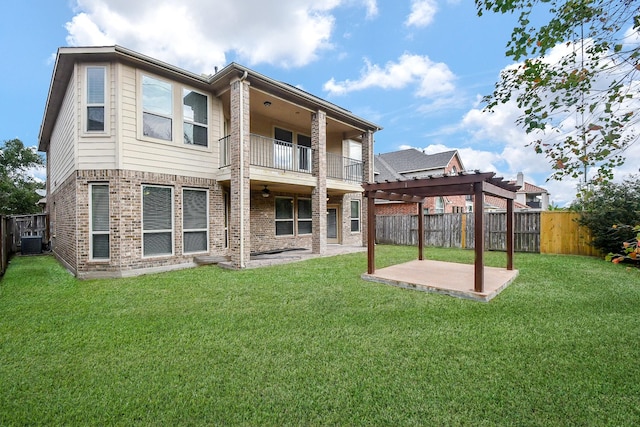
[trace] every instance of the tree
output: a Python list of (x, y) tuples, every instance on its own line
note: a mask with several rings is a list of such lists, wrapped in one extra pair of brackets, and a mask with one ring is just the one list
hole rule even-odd
[(632, 175), (625, 178), (622, 183), (605, 182), (583, 190), (579, 199), (572, 204), (572, 209), (580, 212), (578, 223), (588, 228), (591, 232), (593, 246), (605, 254), (618, 252), (623, 242), (634, 238), (637, 234), (632, 227), (640, 223), (640, 176)]
[(24, 146), (23, 142), (18, 139), (5, 140), (3, 145), (0, 149), (0, 214), (7, 215), (37, 213), (39, 208), (35, 205), (40, 198), (35, 189), (44, 189), (44, 184), (36, 181), (33, 177), (28, 175), (28, 169), (44, 165), (44, 160), (37, 152)]
[[(479, 16), (488, 11), (499, 13), (520, 13), (517, 24), (506, 47), (506, 55), (521, 63), (503, 71), (493, 93), (485, 97), (487, 111), (514, 99), (523, 113), (517, 121), (527, 132), (537, 137), (530, 143), (537, 153), (544, 154), (548, 159), (554, 172), (550, 178), (560, 180), (567, 177), (587, 179), (589, 168), (596, 168), (595, 182), (612, 180), (614, 168), (624, 163), (626, 149), (638, 139), (636, 131), (639, 121), (636, 113), (640, 100), (640, 0), (475, 0)], [(547, 14), (551, 17), (545, 24), (537, 26), (531, 22)]]

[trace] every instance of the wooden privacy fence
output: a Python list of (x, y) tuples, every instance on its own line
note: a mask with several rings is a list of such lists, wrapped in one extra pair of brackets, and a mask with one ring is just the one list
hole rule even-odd
[(47, 214), (34, 214), (32, 215), (4, 216), (0, 216), (0, 274), (4, 274), (7, 266), (10, 255), (21, 250), (21, 237), (38, 236), (42, 237), (42, 242), (46, 244), (48, 240)]
[[(592, 255), (599, 255), (589, 244), (590, 238), (588, 231), (578, 225), (575, 221), (579, 214), (573, 212), (556, 211), (552, 212), (514, 212), (514, 250), (520, 252)], [(474, 248), (474, 213), (460, 213), (456, 214), (424, 215), (425, 245), (441, 247)], [(385, 244), (418, 245), (418, 215), (395, 215), (393, 216), (376, 216), (376, 242)], [(506, 251), (506, 213), (485, 213), (485, 246), (487, 250)]]
[(579, 218), (580, 214), (576, 212), (556, 211), (542, 212), (541, 217), (541, 226), (540, 253), (570, 254), (592, 256), (604, 256), (590, 244), (592, 237), (590, 231), (586, 228), (578, 225), (576, 221)]

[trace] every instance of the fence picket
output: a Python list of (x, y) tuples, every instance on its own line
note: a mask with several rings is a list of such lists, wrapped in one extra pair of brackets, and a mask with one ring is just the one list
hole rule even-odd
[[(474, 214), (453, 213), (448, 214), (424, 215), (425, 245), (442, 247), (473, 248), (475, 244), (474, 227)], [(417, 245), (417, 215), (376, 216), (376, 242), (381, 243), (405, 245)], [(540, 212), (515, 212), (514, 217), (514, 250), (521, 252), (540, 252)], [(502, 251), (506, 250), (506, 213), (485, 213), (485, 246), (487, 250), (493, 250)]]

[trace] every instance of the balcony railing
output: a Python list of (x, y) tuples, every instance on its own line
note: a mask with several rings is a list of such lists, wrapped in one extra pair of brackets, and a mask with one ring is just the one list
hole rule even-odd
[[(250, 134), (250, 159), (251, 165), (263, 167), (312, 174), (312, 148), (253, 134)], [(327, 153), (327, 169), (326, 174), (327, 178), (337, 179), (360, 184), (363, 180), (363, 162), (348, 158), (332, 153)], [(231, 161), (229, 143), (231, 138), (227, 136), (219, 140), (220, 148), (220, 167), (222, 168), (230, 165)]]
[(252, 165), (282, 170), (306, 173), (311, 173), (312, 169), (312, 163), (311, 148), (295, 144), (258, 135), (251, 134), (251, 163)]
[(327, 153), (327, 178), (337, 179), (352, 182), (359, 183), (363, 182), (363, 162), (353, 159), (345, 157), (332, 153)]
[(230, 165), (231, 161), (230, 154), (230, 134), (224, 137), (219, 139), (220, 161), (220, 168), (226, 167)]

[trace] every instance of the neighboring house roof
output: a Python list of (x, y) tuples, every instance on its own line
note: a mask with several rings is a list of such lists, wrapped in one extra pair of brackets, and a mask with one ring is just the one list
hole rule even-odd
[(59, 47), (39, 136), (39, 151), (47, 151), (56, 118), (64, 98), (68, 81), (73, 74), (73, 69), (77, 61), (92, 62), (101, 62), (118, 61), (136, 66), (141, 69), (151, 70), (156, 73), (160, 73), (177, 81), (183, 81), (195, 87), (213, 92), (217, 96), (229, 90), (229, 83), (235, 79), (250, 79), (252, 87), (289, 101), (313, 111), (323, 110), (337, 120), (364, 131), (368, 130), (377, 131), (382, 129), (380, 126), (356, 116), (349, 111), (323, 99), (310, 94), (289, 84), (279, 82), (236, 63), (231, 63), (212, 75), (196, 74), (120, 46), (119, 45), (98, 47)]
[(395, 171), (380, 155), (376, 156), (375, 155), (374, 168), (375, 181), (379, 182), (390, 181), (402, 180), (405, 178), (403, 176)]
[[(524, 182), (524, 185), (520, 188), (519, 192), (532, 193), (547, 193), (547, 190), (541, 187), (531, 184), (527, 182)], [(516, 181), (512, 181), (511, 183), (516, 184)]]
[[(507, 206), (507, 200), (502, 198), (490, 195), (485, 195), (484, 201), (485, 209), (490, 208), (495, 209), (506, 210)], [(518, 209), (525, 210), (530, 209), (530, 207), (514, 200), (514, 209)]]
[(375, 181), (379, 182), (401, 180), (406, 179), (403, 174), (415, 172), (426, 172), (441, 169), (445, 169), (457, 155), (462, 170), (462, 162), (456, 150), (447, 151), (430, 155), (416, 149), (407, 149), (393, 152), (379, 154), (374, 157), (375, 169)]

